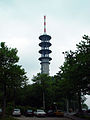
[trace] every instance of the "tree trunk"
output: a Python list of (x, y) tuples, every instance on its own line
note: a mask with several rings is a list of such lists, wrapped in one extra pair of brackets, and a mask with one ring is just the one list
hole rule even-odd
[(79, 91), (78, 94), (78, 102), (79, 108), (79, 112), (82, 112), (81, 100), (81, 91)]
[(3, 117), (5, 117), (6, 113), (5, 114), (6, 110), (6, 84), (4, 84), (3, 89), (4, 94), (3, 97)]
[(69, 113), (69, 102), (67, 98), (66, 100), (66, 105), (67, 113)]
[(16, 88), (14, 86), (14, 98), (13, 96), (14, 100), (14, 108), (16, 104), (15, 105), (16, 101)]
[(45, 95), (43, 91), (43, 107), (45, 110)]

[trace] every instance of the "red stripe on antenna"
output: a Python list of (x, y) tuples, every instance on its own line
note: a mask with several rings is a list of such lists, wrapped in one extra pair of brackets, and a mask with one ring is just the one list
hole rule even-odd
[(46, 33), (46, 16), (44, 16), (44, 33)]
[(46, 24), (46, 22), (44, 22), (44, 27)]
[(46, 28), (44, 28), (44, 33), (46, 33)]
[(44, 16), (44, 19), (46, 19), (46, 16)]

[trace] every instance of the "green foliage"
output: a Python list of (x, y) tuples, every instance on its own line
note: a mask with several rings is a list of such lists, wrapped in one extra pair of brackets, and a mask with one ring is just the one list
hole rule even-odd
[(1, 43), (0, 54), (0, 83), (3, 84), (4, 84), (10, 87), (15, 86), (21, 86), (21, 83), (25, 83), (26, 79), (25, 73), (26, 74), (24, 70), (25, 69), (20, 68), (22, 67), (16, 64), (18, 62), (19, 58), (17, 55), (17, 51), (18, 52), (16, 48), (15, 49), (11, 48), (13, 49), (7, 47), (6, 45), (5, 47), (5, 43)]
[[(41, 73), (37, 74), (37, 76), (33, 76), (35, 77), (31, 80), (34, 82), (33, 86), (35, 91), (36, 88), (36, 92), (37, 90), (38, 92), (40, 94), (36, 95), (33, 96), (38, 98), (35, 99), (41, 104), (39, 104), (40, 106), (38, 107), (43, 106), (43, 99), (44, 101), (43, 95), (44, 93), (45, 101), (46, 103), (45, 103), (47, 107), (47, 103), (48, 101), (48, 105), (51, 101), (50, 98), (51, 100), (50, 96), (51, 98), (51, 89), (50, 91), (51, 85), (51, 80), (52, 78), (46, 74), (39, 74)], [(34, 94), (37, 94), (37, 92), (36, 93)], [(39, 100), (40, 101), (38, 101), (38, 100)]]
[(82, 104), (82, 108), (88, 110), (88, 106), (86, 104)]
[(81, 41), (80, 43), (75, 46), (77, 46), (77, 50), (74, 52), (70, 50), (69, 52), (67, 51), (64, 53), (65, 57), (65, 61), (63, 65), (60, 68), (60, 72), (58, 73), (60, 77), (59, 76), (60, 82), (60, 88), (62, 92), (66, 97), (66, 98), (70, 100), (71, 99), (73, 99), (72, 96), (77, 96), (78, 94), (78, 99), (79, 109), (81, 109), (81, 101), (82, 103), (81, 98), (82, 100), (81, 96), (87, 94), (89, 94), (90, 88), (90, 60), (90, 43), (86, 41)]
[[(1, 43), (0, 52), (0, 88), (2, 92), (2, 94), (1, 94), (3, 97), (2, 96), (3, 100), (3, 115), (5, 115), (6, 101), (8, 93), (9, 91), (9, 94), (13, 94), (13, 95), (15, 99), (15, 89), (23, 86), (26, 84), (27, 79), (25, 70), (22, 67), (22, 66), (15, 64), (19, 61), (19, 57), (17, 56), (17, 52), (18, 52), (16, 48), (8, 48), (7, 45), (6, 47), (4, 42), (3, 42)], [(10, 95), (8, 96), (10, 97)], [(8, 99), (10, 100), (10, 98)]]

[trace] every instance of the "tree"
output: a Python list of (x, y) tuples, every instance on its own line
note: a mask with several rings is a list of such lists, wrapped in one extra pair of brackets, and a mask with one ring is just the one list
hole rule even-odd
[[(61, 79), (62, 81), (62, 87), (66, 94), (68, 93), (70, 94), (74, 94), (78, 95), (78, 99), (79, 111), (82, 111), (81, 104), (81, 98), (82, 100), (81, 96), (86, 94), (89, 93), (90, 89), (89, 84), (90, 86), (90, 42), (86, 41), (81, 41), (80, 43), (76, 45), (77, 49), (75, 52), (74, 52), (70, 50), (69, 52), (67, 51), (64, 53), (65, 57), (65, 61), (63, 65), (60, 68), (61, 73), (62, 77)], [(68, 96), (70, 96), (69, 94)]]
[(27, 73), (23, 70), (25, 69), (20, 68), (22, 67), (16, 64), (19, 60), (19, 56), (18, 58), (17, 53), (18, 52), (16, 48), (15, 49), (11, 48), (7, 48), (9, 47), (5, 46), (5, 43), (3, 42), (1, 43), (0, 52), (0, 84), (2, 85), (3, 97), (3, 116), (5, 116), (6, 100), (7, 94), (7, 90), (8, 88), (12, 88), (15, 89), (15, 88), (23, 86), (23, 84), (26, 84), (27, 78), (25, 74)]
[[(73, 83), (71, 77), (72, 73), (71, 68), (68, 62), (65, 61), (63, 65), (60, 67), (60, 71), (57, 73), (56, 78), (57, 88), (56, 86), (57, 92), (56, 91), (57, 96), (58, 99), (57, 100), (61, 102), (63, 106), (62, 107), (65, 111), (66, 109), (68, 113), (69, 110), (69, 108), (70, 106), (74, 109), (76, 108), (72, 106), (71, 105), (71, 101), (74, 101), (72, 100), (76, 101), (76, 97), (74, 88)], [(70, 102), (70, 105), (69, 104)]]
[[(43, 109), (47, 108), (46, 107), (46, 103), (44, 102), (46, 102), (48, 97), (45, 96), (49, 96), (47, 94), (50, 89), (50, 87), (49, 89), (50, 85), (51, 81), (50, 83), (51, 77), (46, 74), (39, 74), (41, 73), (37, 74), (37, 76), (33, 76), (35, 77), (31, 80), (34, 82), (35, 82), (35, 84), (39, 86), (42, 91), (41, 90), (42, 94), (41, 92), (42, 96), (40, 97), (42, 97), (42, 101)], [(39, 94), (40, 94), (40, 93), (39, 92)], [(49, 94), (50, 96), (50, 93)]]

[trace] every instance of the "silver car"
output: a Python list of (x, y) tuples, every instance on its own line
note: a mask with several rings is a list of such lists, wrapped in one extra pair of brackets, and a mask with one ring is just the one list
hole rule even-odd
[(21, 112), (20, 109), (14, 109), (12, 113), (13, 116), (21, 116)]
[(40, 117), (45, 117), (46, 116), (46, 112), (44, 110), (38, 109), (36, 109), (38, 110), (34, 112), (35, 116)]

